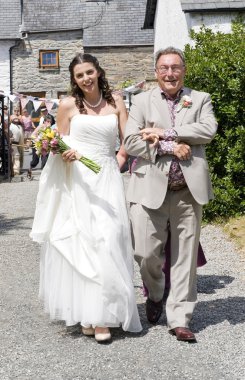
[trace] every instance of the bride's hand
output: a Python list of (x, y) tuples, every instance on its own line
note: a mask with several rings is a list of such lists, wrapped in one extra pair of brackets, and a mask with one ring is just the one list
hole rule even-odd
[(73, 161), (77, 159), (77, 155), (78, 155), (77, 151), (73, 149), (69, 149), (62, 153), (62, 157), (64, 161), (69, 161), (69, 162)]
[(164, 129), (162, 128), (152, 127), (148, 127), (146, 128), (145, 128), (141, 130), (140, 130), (139, 134), (144, 135), (149, 135), (153, 134), (157, 135), (159, 139), (163, 139), (164, 137)]
[(157, 134), (153, 133), (147, 134), (148, 133), (143, 133), (142, 136), (142, 140), (145, 141), (149, 141), (150, 143), (150, 147), (156, 147), (158, 145), (159, 141), (159, 136)]

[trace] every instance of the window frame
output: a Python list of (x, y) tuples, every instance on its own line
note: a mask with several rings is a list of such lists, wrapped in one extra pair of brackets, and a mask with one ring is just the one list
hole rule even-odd
[(62, 99), (63, 97), (67, 97), (68, 95), (68, 91), (57, 91), (57, 97), (58, 99)]
[[(47, 50), (41, 49), (43, 50), (39, 50), (39, 68), (42, 70), (56, 70), (60, 68), (59, 61), (59, 50), (53, 49)], [(49, 53), (53, 53), (55, 54), (56, 62), (55, 64), (44, 64), (43, 61), (43, 55), (46, 54), (51, 54)]]

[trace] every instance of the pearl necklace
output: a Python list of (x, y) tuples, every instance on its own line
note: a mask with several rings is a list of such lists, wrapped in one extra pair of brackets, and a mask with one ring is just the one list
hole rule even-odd
[(102, 91), (100, 94), (100, 98), (98, 102), (97, 103), (93, 105), (88, 102), (84, 97), (83, 100), (85, 103), (87, 105), (92, 108), (94, 108), (98, 107), (101, 103), (103, 98), (102, 95)]

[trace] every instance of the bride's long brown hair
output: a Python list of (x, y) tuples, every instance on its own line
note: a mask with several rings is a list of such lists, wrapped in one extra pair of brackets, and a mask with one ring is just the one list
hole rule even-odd
[(71, 62), (69, 66), (70, 75), (71, 89), (71, 94), (75, 99), (75, 103), (78, 109), (81, 114), (87, 113), (86, 108), (85, 110), (83, 99), (84, 99), (84, 95), (82, 91), (76, 83), (74, 77), (74, 67), (79, 64), (86, 62), (90, 63), (93, 65), (100, 75), (98, 78), (98, 86), (102, 93), (103, 98), (110, 104), (114, 107), (116, 107), (114, 99), (112, 95), (112, 91), (106, 78), (104, 69), (101, 68), (98, 61), (96, 57), (86, 53), (82, 54), (83, 53), (78, 53)]

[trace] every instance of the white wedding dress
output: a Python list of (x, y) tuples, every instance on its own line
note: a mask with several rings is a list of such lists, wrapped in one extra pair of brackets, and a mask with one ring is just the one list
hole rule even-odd
[(79, 161), (68, 163), (63, 161), (61, 155), (50, 155), (47, 163), (41, 174), (33, 227), (30, 235), (34, 241), (42, 243), (40, 270), (40, 296), (44, 301), (45, 309), (53, 319), (65, 320), (67, 325), (73, 325), (79, 322), (84, 326), (89, 325), (115, 327), (121, 326), (125, 330), (138, 333), (142, 329), (137, 309), (133, 284), (133, 259), (129, 225), (124, 193), (123, 183), (115, 155), (115, 149), (118, 127), (117, 115), (113, 114), (102, 116), (84, 115), (78, 114), (71, 119), (70, 135), (63, 138), (66, 143), (84, 156), (97, 162), (101, 167), (101, 171), (96, 174)]

